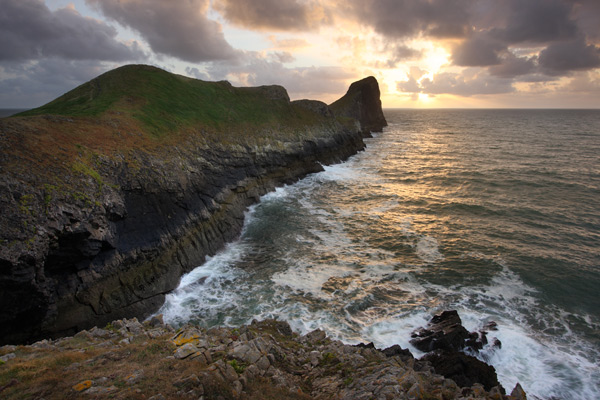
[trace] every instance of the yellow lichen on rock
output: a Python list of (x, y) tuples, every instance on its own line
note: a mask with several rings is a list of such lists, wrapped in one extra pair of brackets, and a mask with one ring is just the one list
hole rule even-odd
[(200, 337), (201, 333), (197, 331), (194, 327), (190, 329), (185, 329), (176, 334), (172, 339), (172, 341), (175, 345), (179, 347), (184, 345), (184, 344), (197, 342)]
[(77, 384), (72, 387), (74, 391), (81, 392), (85, 390), (88, 389), (92, 386), (93, 382), (90, 380), (85, 380)]

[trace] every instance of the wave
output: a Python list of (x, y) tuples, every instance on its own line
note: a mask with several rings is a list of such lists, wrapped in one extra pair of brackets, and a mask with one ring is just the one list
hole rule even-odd
[[(579, 400), (600, 397), (600, 337), (600, 326), (595, 289), (599, 280), (596, 252), (598, 211), (583, 180), (565, 184), (560, 173), (538, 168), (522, 154), (540, 145), (541, 136), (510, 129), (498, 135), (503, 125), (488, 127), (489, 121), (477, 121), (484, 131), (464, 131), (459, 127), (465, 120), (445, 111), (425, 113), (401, 111), (413, 118), (394, 122), (381, 134), (368, 140), (368, 148), (345, 163), (326, 167), (322, 171), (267, 195), (249, 211), (241, 238), (182, 279), (181, 287), (168, 296), (162, 311), (167, 322), (178, 324), (193, 321), (205, 326), (243, 324), (255, 319), (278, 318), (287, 320), (294, 330), (305, 333), (318, 328), (347, 343), (374, 342), (379, 348), (398, 344), (420, 355), (409, 343), (411, 331), (426, 324), (433, 313), (446, 309), (457, 309), (467, 330), (477, 330), (492, 319), (498, 323), (498, 331), (489, 332), (503, 343), (498, 352), (486, 347), (478, 356), (496, 367), (500, 381), (509, 390), (519, 381), (530, 396)], [(510, 175), (507, 150), (518, 151), (522, 166), (529, 162), (531, 175)], [(446, 118), (444, 131), (453, 131), (453, 135), (441, 135), (435, 126), (436, 118)], [(472, 114), (490, 116), (497, 122), (512, 114), (487, 112)]]

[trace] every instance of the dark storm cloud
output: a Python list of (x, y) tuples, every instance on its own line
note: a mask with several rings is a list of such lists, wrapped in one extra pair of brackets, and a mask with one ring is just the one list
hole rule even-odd
[(488, 66), (500, 64), (500, 59), (498, 53), (506, 48), (505, 45), (498, 41), (485, 35), (478, 35), (465, 40), (460, 44), (454, 48), (452, 55), (453, 64), (461, 66)]
[(577, 24), (581, 31), (585, 34), (588, 39), (600, 40), (600, 1), (596, 0), (569, 0), (568, 3), (572, 3), (573, 9), (572, 13), (573, 17), (577, 22)]
[[(401, 44), (408, 38), (439, 39), (449, 38), (460, 39), (451, 49), (451, 60), (453, 65), (464, 67), (480, 67), (498, 82), (490, 87), (478, 86), (483, 90), (506, 89), (505, 79), (532, 81), (555, 80), (558, 75), (569, 75), (572, 71), (591, 70), (599, 67), (597, 44), (600, 40), (600, 0), (479, 0), (355, 0), (348, 2), (332, 0), (339, 14), (371, 27), (386, 40)], [(467, 82), (451, 81), (457, 77), (445, 76), (446, 87), (464, 88), (467, 94)], [(402, 61), (390, 58), (390, 62), (375, 65), (380, 68), (394, 67)], [(468, 86), (473, 89), (477, 84), (469, 81)]]
[(535, 57), (518, 57), (510, 52), (506, 52), (504, 56), (500, 61), (500, 64), (492, 66), (488, 69), (491, 75), (504, 78), (513, 78), (519, 76), (524, 76), (535, 72), (536, 68)]
[(375, 31), (390, 38), (400, 38), (416, 36), (420, 34), (436, 38), (463, 37), (470, 29), (468, 11), (469, 1), (465, 0), (354, 0), (348, 4), (344, 2), (337, 3), (337, 9), (346, 14), (351, 15), (361, 23), (372, 26)]
[(47, 57), (57, 57), (74, 60), (100, 60), (115, 61), (134, 60), (146, 58), (135, 42), (131, 45), (124, 44), (116, 39), (117, 31), (112, 27), (100, 21), (84, 17), (72, 8), (66, 8), (52, 11), (40, 0), (3, 0), (0, 9), (0, 61), (21, 60), (29, 60)]
[(296, 0), (265, 0), (259, 1), (237, 0), (219, 0), (214, 2), (214, 8), (223, 14), (226, 19), (232, 23), (253, 29), (273, 29), (281, 31), (294, 31), (309, 30), (317, 27), (322, 24), (331, 22), (331, 16), (317, 2), (303, 2)]
[(387, 69), (392, 69), (397, 68), (400, 63), (412, 60), (417, 60), (422, 57), (423, 53), (422, 51), (410, 47), (404, 44), (392, 42), (387, 42), (378, 52), (385, 55), (386, 59), (375, 61), (371, 66), (376, 68)]
[(539, 64), (543, 71), (551, 75), (562, 74), (567, 71), (586, 70), (600, 67), (600, 48), (593, 45), (587, 45), (583, 39), (578, 39), (573, 41), (556, 43), (549, 46), (540, 53), (539, 58)]
[(565, 40), (574, 38), (577, 34), (578, 30), (576, 23), (571, 18), (571, 7), (566, 3), (560, 0), (509, 0), (510, 12), (506, 26), (496, 31), (499, 38), (509, 43), (513, 44), (526, 42), (537, 43), (545, 43), (560, 40)]
[(220, 24), (207, 18), (206, 14), (208, 10), (209, 0), (170, 1), (156, 0), (86, 0), (87, 3), (96, 7), (107, 17), (122, 25), (136, 30), (148, 43), (154, 52), (192, 62), (235, 59), (238, 54), (225, 39)]

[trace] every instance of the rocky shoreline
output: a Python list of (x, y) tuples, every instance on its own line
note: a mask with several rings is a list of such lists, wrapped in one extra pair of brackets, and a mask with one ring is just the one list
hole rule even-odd
[[(51, 115), (0, 119), (0, 210), (0, 344), (20, 343), (75, 334), (78, 330), (104, 325), (119, 318), (144, 317), (156, 311), (163, 304), (165, 294), (174, 289), (182, 275), (197, 266), (240, 234), (246, 208), (275, 187), (296, 181), (310, 173), (321, 171), (323, 165), (342, 161), (364, 148), (363, 137), (387, 125), (381, 109), (378, 84), (372, 77), (353, 84), (337, 105), (307, 100), (291, 103), (284, 88), (277, 86), (255, 88), (256, 96), (274, 107), (304, 118), (298, 126), (272, 126), (257, 132), (223, 132), (216, 136), (193, 131), (160, 142), (155, 139), (139, 139), (146, 148), (133, 147), (126, 151), (120, 150), (119, 142), (138, 140), (142, 133), (128, 132), (127, 120), (110, 117), (83, 120)], [(48, 156), (55, 160), (45, 164), (44, 156), (33, 157), (31, 152), (44, 150), (41, 141), (47, 141), (58, 148)], [(238, 91), (241, 97), (249, 88), (236, 89), (225, 83), (214, 83), (215, 89), (229, 95)], [(122, 69), (134, 73), (169, 74), (150, 67), (130, 66)], [(86, 147), (69, 137), (56, 141), (65, 131), (79, 140), (92, 140)], [(116, 149), (104, 149), (108, 140), (115, 140)], [(18, 152), (19, 147), (30, 142), (30, 147)], [(82, 137), (80, 130), (90, 130)]]
[(526, 396), (519, 384), (506, 396), (501, 386), (486, 387), (477, 381), (465, 386), (439, 374), (428, 360), (415, 360), (409, 351), (398, 346), (380, 350), (371, 345), (348, 345), (328, 338), (323, 331), (317, 330), (304, 335), (297, 334), (283, 321), (267, 320), (236, 328), (225, 327), (204, 329), (189, 325), (176, 329), (163, 323), (160, 315), (141, 323), (136, 319), (114, 321), (105, 327), (81, 331), (74, 336), (53, 340), (43, 340), (28, 346), (0, 346), (0, 396), (7, 399), (29, 397), (49, 399), (87, 398), (146, 399), (331, 399), (467, 399), (524, 400)]

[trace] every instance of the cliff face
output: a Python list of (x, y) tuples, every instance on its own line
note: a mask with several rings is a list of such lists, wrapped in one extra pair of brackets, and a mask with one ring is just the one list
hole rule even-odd
[(371, 132), (380, 132), (387, 124), (382, 111), (379, 86), (377, 80), (372, 76), (363, 79), (352, 84), (346, 94), (341, 98), (329, 106), (335, 115), (352, 118), (360, 121), (360, 127), (364, 136), (369, 137)]
[[(236, 88), (221, 82), (212, 84), (176, 77), (156, 69), (136, 66), (121, 70), (131, 81), (146, 73), (144, 84), (173, 80), (168, 87), (184, 83), (180, 91), (192, 99), (213, 96), (187, 110), (190, 100), (177, 106), (172, 114), (162, 112), (171, 105), (160, 103), (160, 94), (143, 97), (111, 91), (111, 87), (121, 87), (116, 74), (100, 77), (27, 116), (0, 119), (0, 343), (24, 342), (50, 336), (60, 336), (121, 318), (147, 315), (163, 304), (165, 294), (177, 286), (180, 276), (203, 262), (207, 255), (212, 255), (240, 233), (246, 208), (270, 190), (322, 169), (321, 165), (340, 161), (364, 148), (361, 131), (375, 127), (373, 108), (381, 107), (377, 91), (348, 91), (359, 104), (339, 119), (322, 103), (306, 101), (292, 103), (282, 87)], [(265, 106), (276, 111), (260, 115)], [(259, 112), (250, 108), (258, 102)]]

